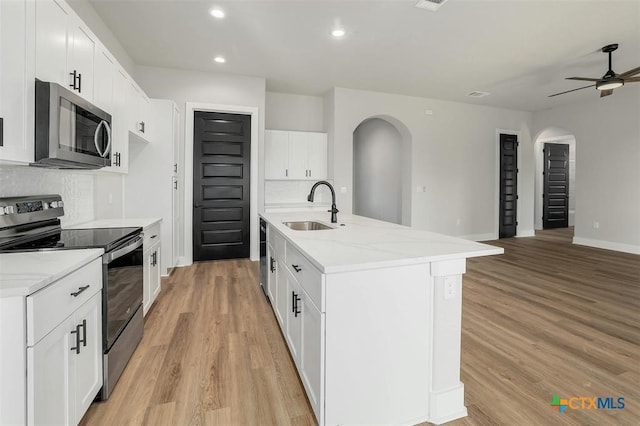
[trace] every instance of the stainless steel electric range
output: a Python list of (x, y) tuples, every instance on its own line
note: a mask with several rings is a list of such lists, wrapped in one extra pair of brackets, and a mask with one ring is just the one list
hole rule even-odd
[(116, 383), (143, 335), (143, 246), (142, 228), (61, 229), (60, 219), (64, 214), (64, 204), (59, 194), (21, 197), (0, 198), (0, 252), (11, 252), (95, 248), (102, 248), (105, 252), (102, 258), (103, 268), (102, 310), (103, 352), (103, 387), (97, 399), (105, 400), (109, 397)]

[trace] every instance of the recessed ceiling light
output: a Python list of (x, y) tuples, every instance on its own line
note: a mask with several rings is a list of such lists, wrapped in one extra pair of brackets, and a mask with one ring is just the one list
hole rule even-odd
[(345, 36), (346, 33), (347, 32), (343, 29), (337, 28), (339, 29), (334, 29), (331, 33), (331, 35), (335, 38), (341, 38)]
[(214, 17), (217, 18), (223, 18), (225, 17), (225, 13), (221, 9), (215, 8), (210, 10), (210, 14)]
[(220, 56), (216, 56), (214, 59), (215, 62), (220, 63), (225, 63), (226, 61), (226, 59), (224, 57)]

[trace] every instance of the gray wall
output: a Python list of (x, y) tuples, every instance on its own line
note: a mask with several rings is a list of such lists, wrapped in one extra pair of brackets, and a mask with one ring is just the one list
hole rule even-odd
[(323, 119), (323, 97), (268, 92), (267, 91), (266, 96), (265, 119), (265, 128), (273, 130), (287, 130), (324, 132)]
[[(336, 187), (346, 190), (338, 192), (338, 208), (345, 212), (352, 212), (353, 164), (353, 132), (362, 121), (374, 117), (385, 118), (403, 133), (394, 120), (404, 125), (411, 141), (409, 158), (410, 166), (403, 169), (411, 171), (409, 183), (403, 186), (403, 197), (410, 200), (410, 223), (414, 227), (479, 240), (496, 238), (498, 234), (498, 130), (509, 130), (517, 132), (521, 143), (518, 216), (518, 236), (533, 235), (533, 219), (534, 169), (533, 146), (530, 133), (532, 113), (526, 112), (464, 104), (431, 99), (340, 88), (336, 88), (324, 98), (333, 101), (333, 108), (326, 106), (325, 122), (331, 123), (335, 133), (329, 139), (333, 175)], [(424, 110), (431, 110), (434, 114), (426, 115)]]
[(397, 129), (387, 121), (377, 118), (364, 121), (358, 126), (353, 135), (354, 152), (353, 209), (355, 214), (399, 224), (402, 222), (402, 137)]
[[(576, 152), (576, 206), (574, 242), (640, 254), (640, 158), (640, 88), (629, 85), (615, 91), (611, 97), (599, 98), (595, 92), (593, 101), (564, 106), (534, 113), (534, 134), (537, 135), (550, 128), (562, 128), (575, 136)], [(600, 223), (598, 228), (594, 228), (594, 222)]]

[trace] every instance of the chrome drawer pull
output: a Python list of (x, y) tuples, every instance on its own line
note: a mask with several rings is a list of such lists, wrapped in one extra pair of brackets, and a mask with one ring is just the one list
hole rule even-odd
[(70, 293), (71, 296), (76, 297), (90, 287), (90, 285), (86, 285), (86, 286), (79, 287), (79, 290), (75, 292)]

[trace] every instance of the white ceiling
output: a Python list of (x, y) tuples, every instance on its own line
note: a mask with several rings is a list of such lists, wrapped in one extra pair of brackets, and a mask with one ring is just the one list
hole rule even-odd
[[(607, 56), (599, 51), (602, 46), (613, 43), (621, 44), (613, 57), (613, 68), (618, 74), (640, 65), (640, 1), (589, 0), (450, 0), (436, 12), (414, 7), (416, 0), (375, 1), (301, 0), (278, 1), (258, 0), (89, 0), (135, 62), (140, 65), (220, 72), (265, 77), (268, 91), (312, 95), (320, 95), (335, 86), (393, 93), (531, 111), (597, 98), (599, 94), (594, 87), (550, 99), (546, 95), (583, 86), (583, 82), (563, 80), (568, 76), (600, 77), (607, 71)], [(328, 34), (337, 23), (348, 31), (343, 40), (335, 40)], [(214, 5), (222, 8), (228, 16), (221, 20), (213, 19), (208, 12)], [(475, 99), (464, 96), (473, 90), (491, 92), (490, 96)], [(213, 57), (220, 54), (226, 57), (226, 64), (214, 64)], [(616, 90), (639, 90), (640, 83)]]

